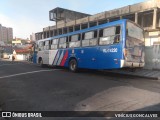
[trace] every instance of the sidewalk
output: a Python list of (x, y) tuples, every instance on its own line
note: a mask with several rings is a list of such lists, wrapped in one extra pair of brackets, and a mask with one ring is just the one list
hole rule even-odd
[[(12, 61), (12, 59), (8, 59), (0, 58), (0, 61)], [(18, 62), (23, 62), (28, 60), (16, 60), (16, 59), (13, 61)]]
[(108, 72), (115, 73), (127, 75), (139, 77), (144, 78), (152, 79), (156, 80), (160, 80), (160, 70), (156, 70), (142, 69), (137, 69), (136, 71), (132, 72), (128, 70), (110, 70), (112, 71), (108, 70), (106, 71)]

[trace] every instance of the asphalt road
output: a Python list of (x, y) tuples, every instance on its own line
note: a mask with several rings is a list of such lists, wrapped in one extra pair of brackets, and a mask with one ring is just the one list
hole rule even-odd
[[(72, 73), (66, 69), (58, 68), (41, 68), (38, 66), (30, 63), (24, 62), (18, 62), (2, 61), (1, 59), (0, 64), (0, 109), (3, 111), (76, 111), (74, 110), (81, 111), (131, 111), (135, 110), (140, 111), (160, 111), (160, 81), (156, 80), (146, 79), (121, 75), (88, 70), (83, 70), (78, 73)], [(65, 119), (76, 119), (74, 118), (43, 118), (44, 120)], [(100, 119), (100, 118), (76, 118), (79, 120), (83, 120)], [(9, 120), (24, 120), (21, 118), (9, 118)], [(109, 118), (101, 118), (101, 119), (105, 120)], [(114, 117), (109, 119), (115, 119)]]

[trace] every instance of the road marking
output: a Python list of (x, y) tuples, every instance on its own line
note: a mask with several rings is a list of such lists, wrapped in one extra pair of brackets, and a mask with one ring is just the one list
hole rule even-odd
[(34, 71), (22, 73), (14, 74), (6, 76), (4, 76), (0, 77), (0, 79), (12, 77), (17, 76), (23, 75), (36, 73), (41, 72), (45, 72), (58, 70), (59, 69), (55, 69), (53, 70), (44, 70)]
[(5, 66), (12, 65), (23, 64), (21, 63), (13, 63), (15, 64), (9, 63), (11, 64), (6, 64), (0, 65), (1, 66)]

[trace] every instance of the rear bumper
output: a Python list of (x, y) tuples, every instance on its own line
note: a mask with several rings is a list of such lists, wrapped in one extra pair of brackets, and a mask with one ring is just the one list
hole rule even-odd
[(135, 68), (140, 67), (138, 68), (144, 67), (145, 63), (132, 62), (128, 62), (124, 60), (121, 60), (121, 67), (128, 67)]

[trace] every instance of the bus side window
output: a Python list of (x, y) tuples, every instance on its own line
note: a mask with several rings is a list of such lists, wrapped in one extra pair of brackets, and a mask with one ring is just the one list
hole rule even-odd
[(45, 41), (44, 42), (44, 50), (49, 50), (49, 40)]
[(44, 50), (46, 50), (46, 42), (45, 41), (43, 42)]
[(71, 42), (71, 36), (69, 36), (68, 42)]
[(45, 50), (44, 49), (44, 41), (40, 41), (42, 42), (39, 42), (39, 51)]
[(93, 30), (93, 38), (89, 40), (89, 46), (93, 46), (97, 45), (98, 38), (97, 37), (98, 34), (96, 33), (98, 33), (96, 29), (94, 32)]
[(115, 36), (114, 39), (114, 43), (119, 43), (120, 42), (120, 38), (121, 28), (120, 26), (116, 26)]
[(96, 31), (98, 30), (94, 31), (94, 38), (97, 38), (98, 32)]
[[(98, 34), (97, 30), (93, 31), (92, 31), (85, 33), (82, 34), (82, 46), (85, 46), (83, 47), (88, 46), (93, 46), (97, 44), (97, 32)], [(83, 40), (83, 38), (84, 38), (84, 39)]]
[[(92, 40), (93, 36), (93, 31), (89, 32), (86, 32), (84, 35), (84, 39), (82, 39), (82, 46), (85, 46), (83, 47), (88, 46), (90, 45), (89, 42), (91, 38)], [(83, 33), (82, 36), (83, 38)]]
[(75, 35), (69, 36), (69, 47), (80, 47), (81, 34), (77, 34)]
[(78, 35), (78, 39), (80, 42), (81, 38), (81, 34)]
[(39, 45), (37, 42), (34, 44), (34, 47), (35, 51), (38, 51)]
[(82, 33), (82, 40), (86, 39), (85, 38), (85, 33)]
[(100, 30), (99, 31), (99, 37), (103, 37), (103, 29), (102, 29)]
[(59, 48), (67, 48), (68, 46), (67, 47), (68, 37), (62, 37), (64, 38), (60, 38), (59, 41)]
[(41, 42), (39, 42), (38, 45), (38, 51), (41, 51)]
[(115, 31), (115, 27), (111, 27), (103, 29), (103, 37), (102, 34), (102, 29), (101, 31), (100, 29), (99, 38), (100, 36), (99, 45), (104, 45), (113, 44), (114, 43)]
[(116, 26), (116, 36), (118, 33), (119, 35), (121, 30), (120, 26)]
[(50, 40), (49, 43), (49, 48), (51, 51), (52, 40)]
[(54, 39), (52, 40), (51, 49), (57, 49), (58, 47), (58, 39)]

